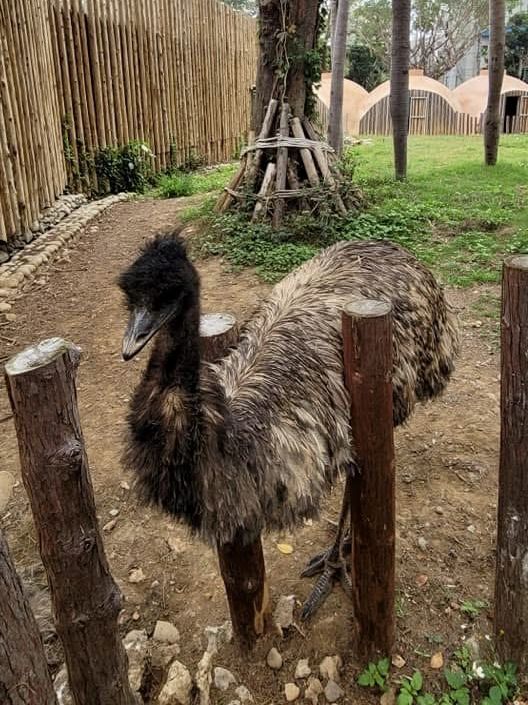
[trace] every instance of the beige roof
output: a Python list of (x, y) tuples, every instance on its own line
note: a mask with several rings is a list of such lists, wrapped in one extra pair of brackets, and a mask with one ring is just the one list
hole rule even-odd
[[(443, 84), (436, 80), (429, 77), (425, 76), (422, 69), (411, 69), (409, 72), (409, 89), (426, 91), (438, 94), (444, 98), (456, 112), (462, 112), (461, 104), (452, 91)], [(361, 117), (377, 102), (390, 95), (390, 81), (386, 81), (378, 86), (369, 93), (368, 98), (363, 102), (361, 113)]]
[[(486, 109), (488, 93), (488, 71), (483, 69), (479, 75), (459, 85), (453, 92), (462, 105), (463, 111), (475, 116), (480, 116)], [(515, 77), (505, 74), (502, 89), (502, 94), (514, 91), (522, 91), (528, 93), (528, 84)]]
[[(343, 102), (343, 125), (345, 133), (350, 135), (357, 134), (359, 127), (359, 116), (362, 104), (368, 95), (366, 89), (351, 80), (344, 79)], [(321, 85), (317, 92), (320, 99), (329, 107), (330, 103), (331, 83), (331, 73), (324, 73), (321, 77)]]

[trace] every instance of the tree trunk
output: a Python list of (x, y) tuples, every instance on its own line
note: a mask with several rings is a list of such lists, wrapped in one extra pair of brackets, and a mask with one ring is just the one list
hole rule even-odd
[(407, 172), (407, 143), (409, 119), (409, 73), (410, 51), (410, 26), (411, 4), (410, 0), (393, 0), (392, 7), (392, 51), (390, 104), (392, 121), (395, 165), (395, 175), (397, 179), (405, 179)]
[[(317, 44), (317, 36), (320, 0), (281, 0), (259, 0), (259, 34), (260, 52), (253, 108), (252, 129), (259, 135), (269, 101), (273, 98), (288, 100), (293, 115), (302, 118), (304, 114), (308, 87), (305, 72), (306, 66), (306, 52), (313, 50)], [(281, 4), (285, 10), (283, 15)]]
[(343, 96), (346, 54), (347, 34), (349, 7), (349, 0), (339, 0), (333, 34), (332, 57), (332, 74), (330, 108), (328, 135), (329, 143), (340, 157), (343, 147)]
[(119, 633), (117, 621), (121, 606), (121, 594), (109, 570), (99, 529), (93, 492), (80, 422), (75, 385), (75, 376), (80, 356), (79, 350), (73, 345), (57, 337), (25, 350), (6, 364), (6, 383), (13, 411), (19, 447), (22, 477), (31, 504), (42, 561), (48, 576), (57, 629), (64, 648), (71, 692), (76, 705), (136, 705), (128, 680), (127, 658)]
[(57, 705), (56, 697), (46, 661), (42, 642), (38, 627), (23, 591), (22, 585), (11, 560), (6, 542), (0, 531), (0, 704), (5, 705)]
[(500, 132), (500, 100), (504, 74), (505, 24), (505, 0), (490, 0), (489, 8), (490, 20), (490, 34), (488, 68), (489, 72), (489, 88), (484, 130), (485, 160), (486, 165), (495, 165), (497, 161)]

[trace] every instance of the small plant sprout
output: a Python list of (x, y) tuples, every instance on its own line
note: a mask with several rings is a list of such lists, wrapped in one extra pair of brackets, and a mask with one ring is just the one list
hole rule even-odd
[[(423, 677), (420, 671), (415, 671), (412, 677), (408, 677), (406, 676), (402, 679), (399, 693), (397, 697), (397, 705), (411, 705), (416, 701), (417, 703), (423, 686)], [(420, 702), (420, 705), (431, 705), (428, 703)]]
[(473, 600), (465, 600), (459, 609), (471, 619), (475, 619), (484, 609), (488, 607), (488, 603), (482, 600), (477, 599)]
[(387, 684), (390, 666), (388, 658), (384, 658), (376, 663), (370, 662), (363, 672), (359, 676), (357, 680), (358, 684), (363, 687), (376, 687), (385, 692), (387, 689)]

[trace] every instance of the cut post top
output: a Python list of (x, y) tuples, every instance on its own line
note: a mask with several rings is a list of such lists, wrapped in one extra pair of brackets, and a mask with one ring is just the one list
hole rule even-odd
[(200, 336), (203, 338), (217, 336), (225, 333), (236, 325), (236, 318), (230, 314), (219, 313), (217, 314), (202, 314), (200, 321)]
[(76, 357), (80, 357), (80, 350), (77, 346), (70, 342), (58, 337), (54, 337), (28, 347), (8, 360), (5, 366), (7, 376), (12, 377), (18, 375), (27, 373), (38, 368), (44, 367), (68, 351), (72, 352)]
[(373, 318), (385, 316), (391, 312), (392, 308), (391, 304), (387, 302), (377, 300), (362, 298), (358, 298), (345, 305), (344, 309), (344, 313), (349, 316), (358, 318)]
[(519, 269), (528, 270), (528, 254), (520, 254), (518, 255), (514, 255), (510, 257), (505, 260), (505, 265), (511, 268)]

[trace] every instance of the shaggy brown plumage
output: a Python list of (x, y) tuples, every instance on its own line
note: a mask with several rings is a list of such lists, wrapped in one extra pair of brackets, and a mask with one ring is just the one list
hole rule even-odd
[(250, 539), (263, 529), (289, 529), (318, 513), (322, 497), (355, 454), (349, 430), (349, 405), (343, 375), (340, 311), (354, 297), (368, 297), (392, 303), (394, 322), (394, 425), (406, 421), (416, 403), (437, 396), (445, 386), (452, 371), (457, 342), (455, 322), (442, 290), (431, 273), (408, 252), (388, 242), (342, 242), (325, 250), (281, 281), (244, 327), (237, 347), (219, 364), (201, 363), (199, 355), (199, 279), (178, 236), (160, 236), (145, 248), (136, 262), (121, 276), (120, 283), (132, 312), (142, 307), (164, 322), (157, 334), (148, 365), (132, 400), (128, 420), (130, 431), (124, 463), (135, 471), (143, 497), (180, 519), (210, 543), (231, 541), (239, 529)]

